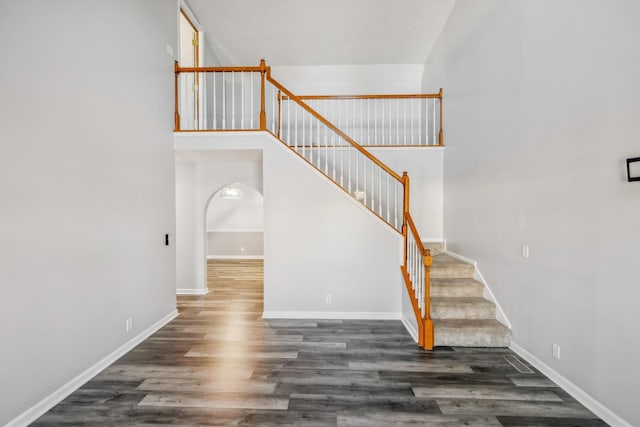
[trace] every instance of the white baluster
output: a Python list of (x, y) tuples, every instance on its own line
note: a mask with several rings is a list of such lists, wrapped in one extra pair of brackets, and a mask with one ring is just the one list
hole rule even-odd
[(411, 133), (411, 145), (414, 145), (414, 135), (415, 131), (414, 122), (414, 108), (415, 100), (411, 99), (410, 98), (411, 108), (411, 127), (410, 125)]
[(367, 99), (367, 139), (368, 145), (371, 145), (371, 136), (370, 117), (370, 103), (371, 99)]
[(435, 106), (436, 108), (436, 103), (435, 98), (433, 98), (432, 107), (432, 118), (433, 122), (432, 127), (432, 143), (433, 145), (437, 145), (436, 140), (436, 111)]
[(295, 108), (295, 121), (294, 125), (295, 135), (295, 151), (298, 152), (298, 111), (299, 107), (298, 107), (297, 103), (294, 104)]
[(223, 106), (222, 104), (223, 110), (222, 125), (222, 129), (226, 129), (226, 89), (225, 74), (227, 74), (223, 72), (222, 75), (222, 91), (223, 95), (222, 100)]
[(240, 72), (241, 84), (241, 129), (245, 129), (244, 120), (245, 113), (244, 106), (244, 72)]
[(217, 102), (216, 89), (216, 74), (218, 74), (214, 72), (213, 75), (213, 129), (216, 130), (217, 128), (217, 123), (216, 106)]
[(386, 181), (386, 199), (385, 201), (387, 209), (386, 216), (386, 221), (390, 223), (390, 199), (389, 178), (390, 176), (387, 172), (386, 176), (387, 180)]
[(397, 194), (398, 186), (398, 182), (394, 180), (394, 225), (397, 230), (398, 226), (398, 201)]
[(352, 149), (350, 145), (347, 145), (348, 155), (348, 191), (351, 195), (352, 190), (352, 186), (351, 181), (352, 183), (351, 164), (351, 155)]
[[(336, 139), (337, 135), (333, 132), (331, 132), (331, 144), (333, 147), (333, 179), (335, 182), (336, 178), (336, 151), (337, 149), (336, 144)], [(343, 187), (342, 182), (342, 172), (344, 169), (342, 166), (342, 150), (340, 150), (340, 186)]]
[(236, 114), (235, 109), (235, 72), (231, 72), (232, 81), (231, 82), (231, 86), (232, 92), (231, 94), (232, 98), (231, 103), (232, 101), (231, 110), (232, 119), (231, 117), (232, 123), (230, 128), (235, 129), (235, 118)]
[(381, 131), (381, 137), (382, 137), (381, 141), (381, 145), (385, 145), (385, 99), (381, 99), (380, 101), (381, 107), (381, 126), (382, 124)]
[(357, 152), (355, 153), (356, 171), (356, 182), (355, 191), (358, 192), (359, 192), (359, 152)]
[(250, 119), (250, 128), (253, 129), (254, 127), (254, 77), (255, 73), (251, 72), (250, 71), (249, 77), (250, 75), (250, 113), (249, 111)]
[(400, 121), (400, 117), (399, 106), (400, 100), (396, 98), (396, 144), (400, 146), (400, 125), (399, 127)]
[(374, 105), (374, 144), (377, 145), (378, 145), (377, 133), (377, 126), (378, 122), (377, 117), (378, 119), (377, 112), (377, 104), (378, 104), (377, 100), (373, 99)]
[(372, 165), (371, 168), (371, 209), (375, 211), (375, 203), (374, 196), (375, 190), (374, 171), (374, 164), (375, 163), (371, 162)]
[(383, 173), (382, 168), (379, 168), (378, 180), (378, 184), (379, 188), (378, 189), (379, 193), (378, 195), (379, 207), (378, 212), (381, 217), (382, 215), (382, 171)]

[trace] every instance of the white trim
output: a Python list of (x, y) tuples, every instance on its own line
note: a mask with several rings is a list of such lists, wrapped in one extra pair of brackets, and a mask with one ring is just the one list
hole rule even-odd
[(516, 343), (512, 341), (509, 348), (549, 378), (584, 406), (610, 425), (616, 427), (631, 427), (631, 424), (626, 421), (587, 393), (575, 384), (547, 365), (535, 356)]
[(262, 317), (264, 319), (329, 319), (358, 320), (401, 320), (401, 313), (397, 312), (332, 312), (310, 311), (264, 311)]
[(496, 307), (496, 320), (498, 321), (510, 329), (513, 329), (510, 322), (487, 282), (481, 273), (477, 265), (477, 261), (464, 256), (449, 250), (445, 249), (444, 253), (466, 263), (474, 265), (474, 278), (483, 284), (484, 288), (484, 292), (483, 297), (488, 300), (494, 303)]
[(428, 238), (424, 238), (423, 241), (425, 243), (442, 243), (443, 245), (443, 250), (445, 246), (442, 238), (434, 237), (426, 237)]
[(178, 316), (178, 311), (174, 310), (159, 320), (108, 355), (49, 395), (39, 402), (7, 423), (4, 427), (18, 427), (27, 426), (75, 391), (136, 346), (173, 319)]
[(200, 295), (200, 296), (208, 294), (209, 290), (207, 288), (203, 289), (178, 288), (176, 291), (176, 295)]
[(260, 259), (264, 259), (264, 255), (208, 255), (206, 260), (213, 259), (244, 259), (251, 260)]
[(403, 315), (402, 314), (401, 319), (400, 319), (407, 330), (407, 331), (411, 336), (413, 340), (417, 343), (418, 341), (418, 332), (410, 321)]
[(251, 233), (264, 232), (264, 229), (207, 229), (207, 232), (228, 233), (241, 233), (239, 232), (246, 233)]

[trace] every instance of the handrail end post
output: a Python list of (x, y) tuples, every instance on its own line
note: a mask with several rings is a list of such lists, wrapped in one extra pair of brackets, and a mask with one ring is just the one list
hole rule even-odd
[(423, 345), (424, 350), (433, 350), (434, 344), (434, 328), (432, 319), (429, 318), (424, 320), (424, 325), (422, 329), (424, 336), (422, 339)]

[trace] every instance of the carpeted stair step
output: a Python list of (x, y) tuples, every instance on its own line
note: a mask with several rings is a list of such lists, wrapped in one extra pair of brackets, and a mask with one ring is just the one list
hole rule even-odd
[(431, 297), (483, 297), (484, 287), (480, 282), (470, 278), (433, 278), (431, 281)]
[(496, 320), (491, 319), (477, 320), (453, 319), (442, 319), (438, 320), (434, 320), (434, 342), (435, 346), (453, 346), (476, 347), (508, 347), (510, 342), (511, 333), (509, 329)]
[(439, 297), (431, 299), (431, 317), (434, 319), (495, 319), (495, 306), (492, 302), (480, 297)]
[(433, 257), (433, 263), (431, 267), (431, 271), (430, 278), (473, 278), (474, 276), (475, 267), (472, 265), (459, 260), (446, 254), (440, 254)]

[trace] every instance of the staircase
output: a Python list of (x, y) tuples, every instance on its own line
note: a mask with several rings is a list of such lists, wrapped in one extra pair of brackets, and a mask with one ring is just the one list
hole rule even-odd
[(425, 243), (425, 247), (429, 248), (433, 256), (433, 263), (430, 270), (431, 276), (431, 315), (434, 326), (434, 346), (490, 347), (508, 347), (510, 340), (511, 330), (496, 320), (496, 305), (483, 297), (484, 285), (474, 278), (475, 269), (473, 265), (464, 262), (444, 253), (441, 243)]
[[(219, 131), (248, 130), (268, 132), (293, 152), (340, 188), (403, 237), (404, 255), (400, 268), (417, 321), (419, 346), (429, 350), (436, 346), (462, 346), (507, 347), (510, 339), (510, 330), (496, 321), (496, 306), (483, 298), (484, 286), (474, 279), (475, 267), (442, 253), (442, 245), (423, 244), (410, 212), (410, 181), (407, 173), (399, 174), (377, 159), (364, 145), (443, 145), (442, 116), (442, 90), (437, 94), (298, 97), (271, 76), (271, 69), (262, 60), (259, 67), (220, 67), (182, 68), (175, 64), (175, 130), (201, 130)], [(212, 113), (208, 127), (206, 117), (185, 121), (179, 106), (189, 104), (188, 94), (201, 88), (182, 78), (193, 72), (193, 79), (205, 81), (205, 73), (211, 73)], [(327, 119), (331, 113), (329, 106), (342, 101), (349, 101), (350, 109), (337, 107), (336, 118)], [(321, 114), (302, 99), (331, 102), (317, 107)], [(343, 128), (356, 137), (360, 143), (347, 134)], [(196, 125), (190, 129), (183, 128), (191, 123)]]

